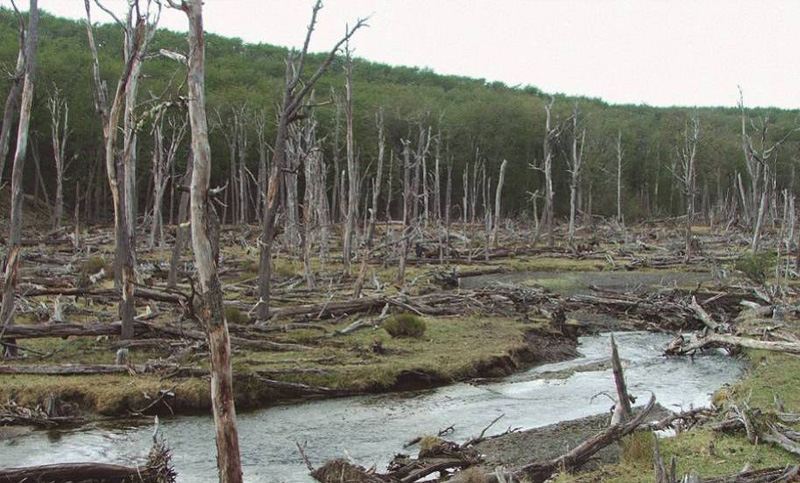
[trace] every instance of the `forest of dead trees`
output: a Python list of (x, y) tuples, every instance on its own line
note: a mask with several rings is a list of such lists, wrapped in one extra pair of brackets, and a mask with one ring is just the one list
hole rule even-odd
[[(258, 252), (258, 278), (250, 304), (256, 325), (266, 326), (275, 312), (272, 302), (273, 265), (277, 251), (302, 259), (306, 288), (317, 288), (318, 263), (341, 263), (341, 275), (359, 299), (371, 262), (377, 257), (396, 268), (393, 283), (402, 288), (408, 283), (406, 269), (411, 257), (445, 265), (458, 257), (487, 260), (499, 247), (500, 233), (525, 223), (531, 245), (555, 246), (558, 226), (567, 225), (566, 250), (578, 250), (575, 233), (605, 218), (620, 227), (635, 219), (661, 219), (681, 222), (687, 261), (698, 248), (691, 231), (697, 222), (747, 232), (752, 253), (768, 249), (784, 253), (795, 250), (795, 176), (800, 130), (793, 113), (780, 112), (778, 124), (764, 111), (748, 110), (741, 90), (737, 109), (664, 111), (671, 121), (647, 126), (666, 135), (630, 130), (619, 116), (639, 117), (636, 107), (609, 107), (592, 100), (549, 97), (537, 92), (469, 86), (492, 98), (504, 95), (495, 106), (482, 106), (483, 119), (474, 120), (440, 102), (400, 110), (401, 95), (385, 97), (367, 75), (374, 67), (353, 58), (353, 48), (366, 19), (352, 24), (326, 54), (312, 55), (307, 51), (322, 5), (316, 2), (302, 47), (280, 58), (282, 71), (272, 90), (258, 98), (229, 100), (221, 91), (207, 97), (206, 92), (226, 87), (206, 82), (207, 68), (220, 68), (206, 56), (200, 0), (129, 1), (127, 11), (115, 15), (100, 3), (85, 0), (86, 20), (75, 23), (46, 16), (41, 24), (36, 0), (30, 0), (28, 12), (2, 11), (4, 33), (15, 27), (18, 50), (4, 92), (6, 99), (0, 141), (0, 172), (6, 223), (0, 334), (14, 326), (16, 286), (26, 226), (51, 226), (54, 236), (69, 237), (75, 249), (82, 249), (86, 224), (114, 224), (113, 294), (118, 302), (120, 339), (136, 338), (136, 297), (154, 295), (137, 282), (139, 252), (171, 251), (167, 288), (191, 280), (190, 312), (205, 330), (211, 362), (211, 383), (221, 482), (242, 481), (232, 388), (231, 347), (219, 275), (219, 231), (230, 224), (257, 233), (257, 245), (242, 248)], [(78, 75), (89, 80), (84, 87), (61, 79), (52, 51), (62, 40), (85, 68)], [(182, 9), (189, 21), (188, 45), (176, 43), (177, 35), (157, 30), (163, 9)], [(507, 150), (490, 136), (507, 123), (515, 124)], [(526, 98), (524, 118), (506, 104), (511, 95)], [(187, 271), (180, 257), (191, 248), (195, 264)], [(761, 242), (766, 229), (779, 234), (768, 248)], [(13, 340), (4, 339), (5, 357), (17, 354)], [(94, 25), (98, 11), (112, 17), (109, 25)], [(465, 241), (470, 250), (454, 250), (454, 240)], [(82, 41), (71, 36), (81, 27)], [(370, 97), (358, 97), (363, 85)]]

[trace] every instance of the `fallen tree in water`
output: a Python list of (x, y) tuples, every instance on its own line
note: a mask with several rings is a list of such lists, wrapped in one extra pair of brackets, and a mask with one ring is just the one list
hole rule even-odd
[(142, 466), (132, 467), (121, 465), (101, 463), (65, 463), (6, 469), (0, 469), (0, 483), (28, 483), (32, 482), (61, 483), (96, 482), (111, 483), (172, 483), (176, 481), (176, 473), (172, 467), (171, 454), (165, 444), (154, 436), (154, 445), (150, 452), (146, 463)]

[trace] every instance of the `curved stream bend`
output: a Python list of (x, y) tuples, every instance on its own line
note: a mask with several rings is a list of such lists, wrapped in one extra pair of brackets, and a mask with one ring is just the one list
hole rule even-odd
[[(374, 395), (303, 403), (298, 405), (276, 407), (238, 415), (245, 476), (248, 481), (279, 482), (311, 482), (296, 449), (295, 441), (308, 441), (307, 452), (313, 464), (347, 454), (363, 465), (385, 465), (395, 452), (401, 451), (403, 443), (417, 435), (433, 433), (452, 424), (456, 430), (450, 437), (462, 441), (476, 434), (498, 415), (506, 415), (493, 429), (500, 433), (509, 425), (528, 429), (608, 411), (610, 403), (606, 398), (591, 398), (600, 392), (613, 390), (613, 375), (603, 362), (609, 358), (608, 334), (581, 338), (579, 349), (583, 356), (571, 361), (545, 365), (493, 382), (477, 385), (462, 383), (427, 391), (405, 394)], [(661, 405), (671, 409), (708, 404), (711, 392), (738, 378), (743, 370), (743, 364), (721, 354), (698, 357), (692, 361), (686, 358), (664, 358), (660, 354), (670, 335), (641, 333), (615, 333), (626, 368), (629, 391), (634, 395), (645, 396), (652, 390)], [(151, 443), (151, 426), (95, 426), (69, 431), (41, 431), (0, 442), (0, 468), (75, 461), (98, 461), (131, 464), (141, 462)], [(217, 482), (212, 424), (210, 416), (174, 417), (162, 422), (163, 433), (174, 452), (174, 462), (182, 482)]]

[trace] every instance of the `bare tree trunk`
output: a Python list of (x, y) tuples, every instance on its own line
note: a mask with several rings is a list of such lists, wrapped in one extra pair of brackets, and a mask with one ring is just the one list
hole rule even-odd
[[(115, 285), (121, 289), (122, 296), (118, 305), (122, 322), (121, 339), (129, 339), (134, 336), (133, 319), (135, 315), (134, 298), (135, 276), (135, 155), (136, 151), (135, 114), (137, 88), (143, 54), (148, 43), (155, 31), (155, 23), (148, 24), (149, 11), (142, 14), (136, 1), (129, 4), (126, 22), (122, 26), (125, 39), (124, 59), (125, 65), (110, 105), (104, 83), (101, 79), (98, 57), (91, 21), (89, 0), (84, 0), (87, 17), (87, 34), (93, 62), (93, 77), (95, 85), (95, 105), (102, 118), (107, 173), (114, 206), (116, 254), (115, 263)], [(124, 125), (124, 139), (121, 160), (117, 152), (117, 142), (119, 118), (123, 111), (123, 103), (125, 108)]]
[(571, 163), (569, 167), (570, 177), (570, 213), (568, 233), (568, 238), (570, 246), (574, 246), (574, 238), (577, 207), (581, 205), (578, 198), (580, 190), (583, 151), (585, 144), (586, 130), (585, 127), (579, 140), (578, 134), (579, 108), (577, 101), (574, 106), (573, 117), (572, 142)]
[(444, 242), (445, 246), (446, 256), (449, 262), (450, 251), (449, 248), (451, 213), (452, 180), (452, 158), (448, 159), (447, 170), (446, 192), (445, 203), (445, 210), (444, 215), (445, 219), (444, 223), (445, 227), (445, 237)]
[[(23, 199), (22, 185), (25, 160), (28, 143), (28, 136), (37, 64), (38, 24), (39, 17), (38, 6), (38, 0), (30, 0), (28, 26), (24, 47), (25, 55), (24, 78), (20, 104), (20, 110), (15, 153), (12, 169), (10, 229), (8, 248), (4, 270), (4, 281), (2, 303), (0, 310), (0, 322), (2, 330), (14, 324), (15, 301), (14, 296), (17, 281), (21, 242)], [(6, 349), (7, 355), (16, 356), (15, 346), (9, 344)]]
[(333, 166), (334, 176), (331, 200), (331, 219), (332, 223), (336, 223), (342, 218), (340, 214), (343, 207), (340, 202), (341, 193), (340, 188), (342, 183), (341, 178), (340, 162), (341, 146), (340, 141), (342, 104), (340, 96), (336, 95), (332, 88), (332, 96), (335, 100), (335, 111), (333, 141)]
[(367, 247), (371, 247), (373, 241), (377, 219), (379, 198), (381, 189), (381, 182), (383, 167), (383, 162), (385, 147), (385, 137), (383, 115), (383, 109), (380, 108), (377, 116), (378, 136), (378, 161), (376, 174), (373, 185), (372, 202), (372, 207), (370, 215), (370, 223), (367, 238)]
[(507, 165), (507, 160), (504, 159), (501, 164), (499, 176), (496, 190), (495, 201), (495, 210), (493, 235), (493, 243), (496, 248), (498, 242), (498, 235), (500, 220), (501, 200), (502, 190), (505, 178), (505, 173)]
[(6, 160), (8, 155), (12, 127), (21, 94), (22, 94), (25, 74), (25, 61), (24, 54), (26, 42), (25, 35), (25, 26), (21, 16), (19, 16), (19, 30), (20, 40), (18, 56), (13, 80), (6, 99), (2, 126), (0, 129), (0, 184), (2, 184)]
[(170, 264), (167, 281), (167, 288), (175, 288), (177, 285), (177, 273), (181, 255), (185, 248), (188, 238), (188, 227), (186, 223), (189, 219), (189, 213), (190, 193), (186, 188), (190, 185), (193, 174), (193, 152), (190, 151), (187, 161), (187, 167), (186, 172), (182, 178), (180, 185), (182, 189), (179, 205), (178, 220), (176, 231), (175, 242), (170, 260)]
[(69, 108), (65, 99), (60, 96), (60, 92), (56, 89), (53, 95), (48, 101), (48, 109), (51, 115), (51, 134), (56, 172), (56, 193), (54, 202), (53, 219), (53, 224), (54, 228), (58, 228), (62, 225), (63, 207), (63, 182), (65, 165), (66, 145), (69, 134), (69, 129), (68, 125), (69, 117)]
[(205, 107), (204, 68), (205, 59), (201, 0), (183, 0), (182, 7), (189, 19), (189, 52), (188, 63), (189, 113), (194, 161), (191, 188), (191, 222), (192, 242), (200, 287), (203, 308), (199, 313), (207, 334), (211, 363), (211, 394), (216, 436), (218, 470), (221, 483), (239, 483), (243, 482), (233, 389), (230, 341), (223, 303), (223, 295), (217, 271), (218, 261), (214, 255), (213, 245), (219, 241), (209, 239), (209, 231), (218, 236), (209, 225), (216, 216), (209, 202), (211, 159)]
[(624, 152), (622, 148), (621, 131), (619, 131), (618, 134), (616, 147), (617, 147), (617, 181), (616, 185), (617, 199), (617, 220), (619, 223), (623, 223), (622, 206), (622, 161)]
[(694, 220), (695, 208), (696, 164), (696, 158), (697, 148), (699, 141), (700, 123), (695, 113), (690, 120), (691, 125), (687, 126), (684, 136), (684, 145), (680, 153), (681, 161), (683, 169), (683, 174), (682, 179), (687, 200), (687, 206), (685, 228), (685, 257), (687, 262), (692, 253), (692, 225)]
[(348, 202), (343, 244), (343, 270), (346, 275), (350, 275), (350, 265), (352, 254), (352, 243), (358, 217), (359, 183), (359, 176), (355, 159), (353, 122), (352, 75), (352, 65), (349, 47), (345, 47), (345, 66), (346, 82), (344, 106), (345, 110), (346, 132), (346, 153), (348, 173)]
[(405, 271), (410, 243), (411, 222), (409, 218), (411, 214), (411, 203), (413, 195), (411, 188), (411, 180), (410, 141), (403, 140), (403, 225), (401, 247), (401, 253), (398, 268), (398, 273), (397, 280), (400, 285), (405, 285)]

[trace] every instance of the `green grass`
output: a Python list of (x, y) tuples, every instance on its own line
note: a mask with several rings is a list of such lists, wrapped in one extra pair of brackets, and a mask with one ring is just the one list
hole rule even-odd
[[(421, 338), (392, 338), (382, 329), (362, 329), (346, 336), (321, 338), (321, 331), (301, 330), (277, 334), (274, 340), (309, 345), (312, 350), (283, 352), (234, 351), (235, 395), (239, 408), (258, 407), (277, 402), (282, 395), (269, 390), (248, 375), (256, 371), (263, 372), (273, 379), (352, 391), (380, 391), (392, 389), (402, 372), (413, 371), (429, 374), (434, 381), (447, 382), (487, 374), (493, 363), (524, 347), (524, 334), (534, 326), (513, 319), (465, 317), (461, 318), (423, 318), (427, 329)], [(123, 414), (146, 406), (150, 402), (143, 394), (152, 396), (177, 384), (176, 397), (169, 402), (177, 412), (191, 412), (209, 408), (208, 382), (204, 377), (179, 380), (161, 379), (155, 376), (126, 375), (60, 376), (0, 375), (0, 401), (14, 400), (23, 405), (38, 405), (52, 394), (82, 410), (108, 415)], [(53, 355), (42, 362), (31, 357), (14, 360), (9, 363), (88, 364), (112, 364), (116, 353), (109, 340), (90, 338), (67, 339), (42, 339), (25, 341), (25, 347)], [(168, 356), (162, 348), (131, 349), (131, 361), (138, 364)], [(206, 357), (196, 356), (184, 364), (208, 367)], [(329, 331), (346, 327), (353, 320), (343, 320)], [(317, 372), (290, 373), (298, 368)], [(376, 344), (382, 347), (380, 352), (373, 350)]]

